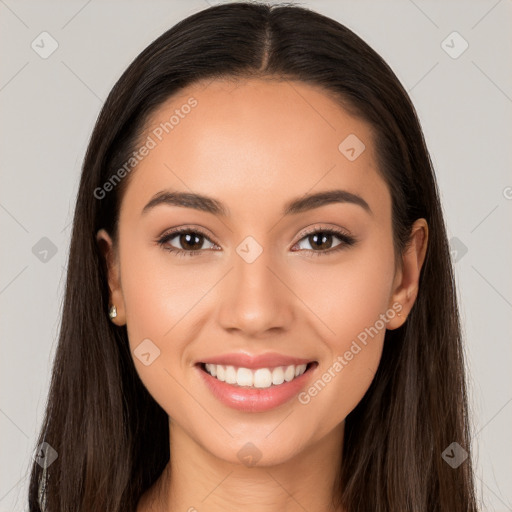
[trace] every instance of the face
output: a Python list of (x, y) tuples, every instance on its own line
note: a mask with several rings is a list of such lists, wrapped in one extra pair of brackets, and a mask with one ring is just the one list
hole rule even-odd
[(412, 305), (417, 263), (395, 269), (389, 190), (378, 172), (370, 125), (352, 116), (322, 90), (300, 82), (247, 79), (237, 82), (220, 81), (189, 86), (155, 112), (141, 142), (149, 148), (130, 176), (120, 209), (118, 246), (114, 247), (104, 230), (97, 237), (108, 249), (111, 298), (118, 310), (117, 325), (126, 324), (135, 366), (146, 388), (169, 416), (172, 424), (209, 453), (224, 460), (239, 463), (245, 450), (257, 452), (261, 464), (276, 464), (293, 458), (341, 425), (366, 392), (379, 365), (386, 330), (400, 326)]

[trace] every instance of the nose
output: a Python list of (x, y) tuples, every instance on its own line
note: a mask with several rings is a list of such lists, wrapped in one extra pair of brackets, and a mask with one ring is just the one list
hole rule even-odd
[(234, 258), (234, 267), (229, 273), (219, 289), (221, 305), (218, 311), (218, 320), (222, 328), (231, 332), (237, 332), (248, 337), (264, 337), (270, 333), (274, 335), (280, 331), (286, 331), (290, 329), (294, 320), (294, 302), (296, 298), (286, 283), (286, 277), (284, 269), (271, 261), (270, 251), (264, 251), (250, 264), (237, 254)]

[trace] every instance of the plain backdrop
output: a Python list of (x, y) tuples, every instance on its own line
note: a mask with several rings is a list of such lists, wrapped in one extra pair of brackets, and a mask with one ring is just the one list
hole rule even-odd
[[(26, 511), (27, 478), (45, 406), (58, 332), (71, 222), (82, 160), (96, 117), (107, 94), (129, 63), (154, 39), (183, 18), (216, 2), (203, 0), (161, 1), (70, 1), (64, 2), (0, 0), (0, 106), (1, 110), (0, 247), (0, 434), (0, 512)], [(359, 35), (388, 62), (412, 98), (420, 118), (437, 175), (453, 252), (467, 352), (473, 432), (472, 446), (482, 510), (512, 511), (512, 383), (512, 263), (512, 128), (511, 124), (512, 100), (512, 0), (468, 1), (294, 1), (338, 20)], [(52, 55), (40, 55), (53, 49), (58, 44)]]

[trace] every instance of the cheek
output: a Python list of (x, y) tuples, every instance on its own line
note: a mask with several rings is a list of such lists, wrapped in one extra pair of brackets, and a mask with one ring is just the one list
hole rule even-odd
[(141, 243), (126, 237), (121, 248), (121, 277), (126, 313), (127, 330), (130, 348), (136, 370), (143, 383), (151, 395), (168, 414), (171, 418), (177, 417), (181, 420), (191, 414), (201, 414), (192, 408), (190, 397), (183, 387), (183, 367), (186, 363), (187, 346), (194, 337), (195, 318), (201, 310), (200, 300), (208, 291), (211, 286), (210, 279), (203, 280), (199, 271), (193, 269), (193, 265), (178, 265), (179, 259), (159, 248), (143, 247)]
[[(321, 340), (328, 354), (317, 369), (316, 381), (299, 397), (299, 402), (307, 407), (312, 417), (329, 418), (321, 428), (327, 431), (346, 417), (362, 399), (373, 379), (380, 361), (387, 324), (396, 314), (389, 303), (394, 275), (394, 255), (392, 245), (383, 237), (350, 256), (338, 268), (329, 266), (309, 271), (309, 291), (307, 303), (318, 315), (320, 323), (324, 325), (318, 332), (326, 333)], [(300, 293), (306, 293), (305, 287)]]
[(362, 247), (349, 248), (339, 259), (333, 258), (329, 264), (302, 263), (293, 274), (294, 290), (314, 312), (319, 323), (324, 325), (321, 331), (325, 343), (334, 355), (345, 352), (353, 339), (360, 333), (374, 325), (381, 314), (388, 310), (394, 275), (394, 255), (391, 243), (383, 235), (368, 238)]
[(210, 280), (203, 278), (203, 272), (194, 265), (180, 265), (181, 259), (156, 246), (142, 243), (143, 235), (137, 240), (136, 236), (126, 234), (121, 247), (121, 279), (126, 312), (127, 327), (131, 345), (135, 346), (146, 338), (152, 339), (162, 348), (163, 341), (173, 337), (181, 318), (186, 323), (187, 313), (211, 286)]

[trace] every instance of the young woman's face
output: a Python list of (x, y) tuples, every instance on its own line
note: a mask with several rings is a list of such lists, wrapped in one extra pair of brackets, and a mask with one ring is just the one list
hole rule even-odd
[[(119, 243), (110, 275), (112, 299), (118, 310), (117, 324), (126, 324), (135, 366), (148, 391), (169, 415), (173, 427), (213, 455), (230, 462), (244, 462), (247, 455), (261, 464), (280, 463), (315, 445), (329, 433), (340, 433), (345, 419), (366, 393), (379, 364), (386, 329), (401, 326), (409, 308), (403, 295), (403, 271), (395, 268), (391, 220), (391, 196), (378, 171), (370, 126), (351, 116), (321, 90), (303, 83), (249, 79), (238, 82), (218, 81), (190, 86), (171, 99), (154, 114), (138, 151), (140, 161), (132, 173), (122, 202), (119, 221)], [(228, 384), (206, 373), (202, 363), (211, 363), (210, 371), (228, 379)]]

